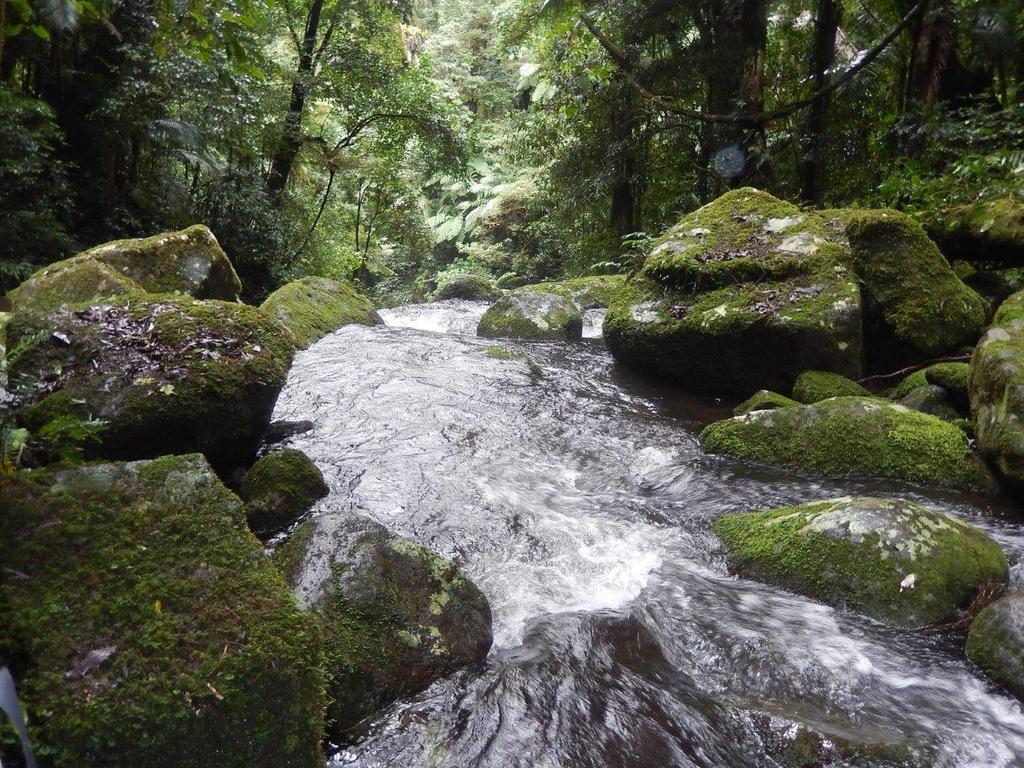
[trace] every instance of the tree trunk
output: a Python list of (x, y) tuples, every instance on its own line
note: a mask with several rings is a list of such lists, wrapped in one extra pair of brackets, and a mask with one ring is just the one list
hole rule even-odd
[(296, 157), (302, 145), (302, 137), (301, 128), (309, 82), (313, 73), (314, 55), (324, 0), (314, 0), (308, 13), (299, 58), (298, 68), (292, 84), (290, 103), (280, 141), (272, 159), (271, 166), (266, 185), (267, 192), (276, 205), (280, 205)]
[(637, 170), (636, 164), (638, 150), (632, 128), (632, 99), (627, 94), (622, 96), (624, 103), (622, 108), (613, 110), (611, 114), (614, 157), (614, 177), (612, 188), (610, 223), (613, 231), (619, 237), (639, 231), (640, 227), (640, 218), (639, 191), (635, 177)]
[[(824, 197), (823, 172), (823, 141), (830, 98), (826, 96), (813, 102), (809, 108), (805, 130), (800, 164), (801, 196), (806, 203), (819, 206)], [(828, 78), (827, 74), (835, 59), (835, 46), (841, 11), (837, 0), (819, 0), (815, 25), (811, 62), (810, 80), (812, 91), (818, 91), (826, 85)]]

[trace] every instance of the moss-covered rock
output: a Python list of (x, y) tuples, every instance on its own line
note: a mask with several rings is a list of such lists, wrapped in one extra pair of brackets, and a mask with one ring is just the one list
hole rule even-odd
[(479, 336), (491, 338), (511, 338), (527, 340), (579, 340), (582, 336), (582, 315), (572, 301), (558, 294), (537, 292), (528, 288), (521, 288), (502, 298), (488, 309), (479, 322), (477, 332)]
[(874, 476), (954, 488), (993, 491), (994, 481), (985, 466), (972, 451), (964, 433), (955, 426), (932, 416), (912, 411), (884, 400), (864, 398), (835, 398), (812, 405), (754, 412), (708, 425), (699, 436), (701, 446), (707, 453), (727, 455), (812, 475), (829, 477)]
[(16, 309), (26, 308), (43, 310), (55, 308), (64, 303), (79, 303), (111, 295), (142, 291), (153, 293), (177, 293), (203, 299), (235, 300), (241, 290), (241, 282), (216, 239), (206, 226), (196, 225), (178, 232), (166, 233), (147, 238), (113, 241), (88, 250), (72, 258), (45, 266), (10, 294)]
[(222, 486), (203, 458), (194, 454), (126, 464), (100, 464), (73, 469), (24, 471), (0, 476), (0, 495), (4, 500), (0, 528), (0, 653), (12, 667), (29, 717), (31, 734), (44, 765), (62, 768), (113, 766), (179, 768), (216, 764), (225, 768), (284, 767), (319, 768), (324, 704), (321, 643), (315, 622), (300, 610), (281, 577), (245, 525), (241, 501)]
[(769, 390), (761, 390), (734, 408), (733, 412), (734, 416), (741, 416), (754, 411), (765, 410), (772, 410), (777, 408), (794, 407), (799, 407), (802, 403)]
[(169, 295), (135, 299), (123, 297), (93, 306), (82, 305), (43, 312), (17, 312), (8, 326), (9, 340), (24, 349), (9, 371), (10, 385), (17, 400), (19, 421), (34, 430), (56, 417), (68, 414), (106, 421), (100, 443), (86, 447), (89, 455), (113, 458), (148, 458), (171, 453), (203, 452), (218, 469), (228, 470), (247, 463), (255, 453), (290, 365), (293, 346), (281, 327), (257, 308), (235, 303), (196, 300)]
[(951, 619), (970, 604), (982, 585), (1007, 581), (1008, 565), (998, 545), (985, 533), (954, 518), (925, 509), (912, 502), (871, 498), (845, 498), (756, 512), (725, 515), (712, 526), (725, 543), (731, 568), (741, 575), (777, 585), (836, 606), (848, 608), (902, 627), (917, 627)]
[(301, 602), (318, 617), (323, 626), (329, 678), (329, 726), (337, 737), (364, 717), (395, 700), (419, 692), (437, 680), (461, 668), (478, 665), (486, 657), (492, 642), (490, 608), (484, 595), (450, 562), (414, 542), (395, 536), (375, 522), (347, 513), (326, 513), (303, 523), (274, 557)]
[(686, 216), (656, 242), (637, 279), (629, 281), (610, 304), (604, 325), (605, 343), (620, 362), (643, 367), (693, 387), (711, 391), (741, 394), (762, 388), (789, 392), (797, 375), (804, 370), (830, 370), (858, 379), (861, 374), (861, 335), (860, 292), (853, 275), (844, 265), (849, 259), (847, 240), (822, 218), (754, 189), (739, 189)]
[(1020, 265), (1024, 262), (1024, 199), (1018, 196), (1017, 195), (960, 206), (944, 212), (930, 224), (929, 231), (938, 241), (949, 258), (969, 261), (998, 262)]
[(522, 289), (540, 293), (550, 293), (562, 296), (572, 301), (581, 311), (608, 307), (623, 289), (626, 279), (624, 275), (594, 275), (557, 281), (546, 282), (524, 286)]
[(908, 358), (931, 357), (975, 343), (986, 320), (987, 306), (983, 299), (961, 281), (918, 223), (904, 214), (891, 210), (844, 209), (826, 213), (842, 224), (851, 246), (851, 263), (860, 281), (864, 300), (865, 336), (869, 360), (880, 366)]
[(855, 396), (870, 396), (869, 392), (862, 386), (856, 382), (839, 374), (825, 371), (805, 371), (798, 376), (793, 386), (793, 396), (795, 400), (805, 404), (811, 404), (834, 397)]
[(968, 658), (990, 677), (1020, 698), (1024, 699), (1024, 591), (1017, 591), (1004, 596), (981, 611), (970, 626), (965, 650)]
[(963, 414), (957, 409), (946, 390), (941, 387), (929, 384), (913, 390), (899, 401), (901, 405), (911, 410), (931, 415), (949, 422), (956, 422), (963, 418)]
[(278, 530), (287, 526), (309, 511), (314, 503), (328, 494), (329, 490), (319, 469), (302, 451), (286, 448), (267, 454), (258, 460), (247, 473), (240, 486), (240, 494), (246, 503), (246, 513), (251, 527), (258, 531)]
[(957, 408), (966, 411), (969, 406), (969, 389), (970, 367), (968, 363), (949, 362), (951, 363), (939, 363), (931, 366), (925, 370), (925, 377), (928, 383), (943, 388)]
[(492, 280), (483, 276), (474, 274), (460, 274), (452, 277), (439, 285), (434, 295), (434, 301), (457, 299), (475, 301), (494, 301), (500, 298), (502, 293)]
[(299, 349), (306, 348), (330, 333), (347, 324), (374, 325), (383, 323), (371, 301), (350, 285), (320, 277), (308, 276), (287, 284), (270, 295), (260, 307), (291, 333)]
[(979, 449), (998, 469), (1001, 474), (1020, 492), (1024, 492), (1024, 292), (1019, 292), (1008, 299), (997, 311), (993, 324), (975, 348), (970, 364), (969, 390), (971, 411)]

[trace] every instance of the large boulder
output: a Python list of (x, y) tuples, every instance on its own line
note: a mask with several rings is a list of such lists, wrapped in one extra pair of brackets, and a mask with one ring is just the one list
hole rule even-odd
[(785, 468), (810, 475), (827, 477), (872, 476), (954, 488), (989, 491), (995, 490), (995, 482), (985, 466), (973, 452), (963, 431), (956, 426), (929, 415), (913, 411), (885, 400), (852, 397), (831, 399), (812, 405), (754, 412), (708, 425), (699, 436), (701, 447), (707, 452)]
[(246, 526), (241, 502), (222, 485), (202, 457), (194, 454), (123, 464), (99, 464), (72, 469), (21, 471), (0, 476), (0, 563), (0, 651), (17, 679), (36, 749), (53, 768), (128, 766), (135, 768), (190, 768), (194, 766), (320, 768), (324, 704), (321, 643), (314, 621), (297, 606), (285, 583)]
[(196, 225), (178, 232), (166, 233), (147, 238), (115, 241), (98, 246), (69, 259), (52, 264), (38, 271), (10, 294), (16, 309), (53, 309), (65, 303), (79, 303), (103, 297), (140, 291), (155, 293), (176, 293), (202, 299), (236, 300), (242, 285), (233, 267), (214, 236), (206, 226)]
[(1002, 685), (1018, 697), (1024, 699), (1024, 591), (1017, 591), (1004, 596), (981, 611), (970, 626), (965, 650), (968, 658), (994, 680)]
[(101, 304), (64, 307), (44, 312), (16, 312), (7, 329), (9, 343), (22, 349), (8, 372), (21, 423), (35, 431), (56, 417), (69, 416), (106, 421), (99, 443), (88, 447), (89, 455), (111, 458), (148, 458), (171, 453), (203, 452), (218, 469), (230, 470), (247, 462), (258, 447), (290, 365), (293, 349), (290, 339), (275, 322), (257, 308), (236, 303), (203, 301), (168, 295), (139, 299), (120, 297)]
[(810, 404), (834, 397), (853, 396), (870, 396), (869, 392), (857, 382), (835, 373), (824, 371), (805, 371), (798, 376), (793, 387), (793, 398), (801, 403)]
[(1013, 295), (999, 308), (992, 325), (975, 348), (970, 364), (969, 390), (971, 411), (979, 449), (1019, 491), (1024, 491), (1024, 290)]
[(911, 410), (931, 415), (946, 421), (958, 421), (964, 418), (963, 414), (957, 409), (946, 390), (941, 387), (929, 384), (915, 389), (899, 400), (900, 404)]
[(286, 527), (311, 509), (316, 501), (328, 495), (329, 489), (319, 469), (302, 451), (286, 448), (269, 453), (260, 458), (246, 474), (239, 489), (239, 494), (246, 503), (246, 513), (251, 527), (257, 531), (271, 531)]
[(544, 282), (526, 286), (527, 289), (537, 292), (557, 294), (570, 300), (582, 311), (592, 309), (607, 308), (615, 299), (623, 289), (626, 279), (624, 275), (593, 275), (583, 277), (571, 278), (559, 281)]
[(434, 296), (434, 301), (450, 300), (454, 299), (476, 301), (494, 301), (500, 298), (502, 293), (492, 280), (484, 276), (473, 274), (458, 274), (439, 284)]
[(850, 243), (851, 264), (860, 282), (864, 304), (865, 336), (869, 362), (883, 367), (904, 360), (935, 356), (975, 343), (986, 320), (987, 306), (983, 299), (961, 281), (918, 223), (904, 214), (891, 210), (844, 209), (825, 213), (841, 223)]
[(845, 498), (756, 512), (726, 515), (715, 521), (714, 530), (725, 543), (731, 568), (741, 575), (766, 582), (903, 627), (917, 627), (951, 619), (971, 603), (982, 586), (1007, 581), (1008, 565), (998, 545), (985, 533), (954, 518), (928, 510), (912, 502), (871, 498)]
[(377, 325), (383, 323), (371, 301), (350, 285), (322, 277), (308, 276), (287, 284), (270, 295), (260, 307), (275, 319), (293, 336), (298, 348), (306, 348), (333, 331), (350, 324)]
[(993, 262), (1013, 266), (1024, 266), (1024, 199), (1019, 196), (1011, 196), (961, 206), (945, 211), (930, 224), (929, 231), (942, 247), (948, 258), (968, 261)]
[(505, 296), (490, 307), (478, 323), (477, 334), (482, 337), (548, 341), (569, 340), (579, 340), (582, 336), (583, 319), (581, 313), (571, 300), (560, 295), (525, 287)]
[(860, 291), (852, 272), (846, 268), (850, 251), (845, 237), (821, 217), (754, 189), (738, 189), (684, 217), (657, 241), (636, 278), (628, 283), (610, 305), (604, 326), (605, 343), (619, 361), (653, 370), (694, 388), (740, 395), (762, 388), (789, 392), (798, 373), (807, 370), (833, 371), (856, 379), (861, 376), (862, 345)]
[(492, 643), (490, 607), (484, 595), (450, 562), (414, 542), (395, 536), (379, 524), (350, 513), (325, 513), (301, 524), (274, 557), (303, 605), (322, 622), (329, 668), (329, 726), (338, 737), (363, 718), (394, 700), (415, 694), (456, 670), (481, 664)]

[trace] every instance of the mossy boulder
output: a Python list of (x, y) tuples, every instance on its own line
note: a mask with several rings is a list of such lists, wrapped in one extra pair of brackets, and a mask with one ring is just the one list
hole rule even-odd
[(46, 312), (17, 312), (7, 330), (11, 344), (25, 347), (8, 372), (21, 423), (34, 431), (56, 417), (69, 416), (106, 421), (99, 443), (87, 447), (88, 455), (113, 459), (150, 458), (164, 454), (202, 452), (222, 471), (246, 464), (256, 452), (289, 368), (293, 350), (290, 339), (276, 323), (257, 308), (235, 303), (197, 300), (168, 295), (136, 299), (121, 297), (99, 305), (64, 307)]
[(350, 324), (375, 325), (383, 323), (371, 301), (350, 285), (322, 277), (308, 276), (287, 284), (270, 295), (260, 307), (281, 324), (293, 337), (298, 348), (306, 348), (333, 331)]
[(625, 275), (594, 275), (557, 281), (546, 282), (525, 286), (523, 289), (541, 293), (553, 293), (569, 299), (582, 311), (593, 309), (606, 308), (612, 303), (622, 290), (626, 280)]
[(558, 294), (535, 291), (528, 288), (520, 288), (502, 298), (490, 307), (480, 320), (477, 330), (479, 336), (491, 338), (509, 338), (540, 341), (579, 340), (582, 336), (583, 317), (572, 301)]
[(240, 495), (246, 503), (246, 513), (251, 527), (258, 531), (278, 530), (287, 526), (309, 511), (317, 500), (328, 495), (329, 489), (319, 469), (302, 451), (286, 448), (265, 455), (252, 466), (244, 478), (239, 489)]
[(835, 398), (812, 405), (755, 412), (710, 424), (700, 434), (699, 441), (705, 451), (824, 477), (872, 476), (954, 488), (993, 491), (996, 484), (985, 466), (973, 452), (963, 431), (933, 416), (913, 411), (885, 400), (865, 398)]
[(734, 408), (733, 412), (734, 416), (741, 416), (754, 411), (790, 407), (799, 407), (802, 403), (769, 390), (761, 390)]
[(338, 737), (369, 714), (399, 698), (411, 696), (458, 669), (479, 665), (485, 658), (492, 643), (490, 607), (484, 595), (450, 561), (411, 541), (394, 535), (379, 524), (350, 513), (325, 513), (303, 523), (274, 557), (303, 605), (319, 618), (324, 630), (330, 692), (329, 729)]
[(966, 411), (969, 406), (969, 389), (970, 367), (968, 363), (951, 362), (934, 364), (925, 370), (925, 378), (929, 384), (943, 388), (958, 409)]
[(152, 293), (176, 293), (202, 299), (236, 300), (242, 285), (233, 267), (211, 231), (206, 226), (196, 225), (178, 232), (166, 233), (147, 238), (114, 241), (100, 245), (71, 258), (44, 267), (11, 293), (15, 309), (53, 309), (65, 303), (78, 303), (113, 295), (140, 291)]
[(724, 515), (712, 527), (725, 543), (731, 569), (744, 576), (776, 585), (838, 607), (847, 608), (901, 627), (918, 627), (952, 619), (972, 602), (982, 585), (1006, 582), (1008, 575), (1007, 561), (999, 547), (987, 534), (952, 517), (931, 511), (909, 501), (850, 497), (756, 512)]
[(456, 299), (474, 301), (495, 301), (501, 297), (502, 292), (489, 278), (474, 274), (462, 274), (454, 276), (439, 284), (434, 296), (435, 301), (449, 300)]
[(1024, 198), (1016, 195), (964, 205), (945, 211), (930, 224), (929, 231), (938, 241), (949, 258), (971, 261), (993, 262), (1019, 266), (1024, 265)]
[(795, 400), (805, 404), (811, 404), (834, 397), (855, 396), (870, 396), (869, 392), (862, 386), (856, 382), (839, 374), (825, 371), (805, 371), (798, 376), (793, 386), (793, 396)]
[(946, 390), (941, 387), (929, 384), (913, 390), (899, 401), (901, 405), (914, 411), (932, 415), (945, 421), (956, 422), (963, 418), (963, 414), (957, 409)]
[(851, 264), (861, 284), (864, 303), (865, 335), (869, 362), (882, 366), (907, 359), (936, 356), (975, 343), (986, 321), (987, 305), (981, 297), (961, 281), (918, 223), (904, 214), (891, 210), (844, 209), (825, 213), (841, 223), (850, 243)]
[(981, 611), (970, 626), (965, 650), (968, 658), (989, 676), (1019, 698), (1024, 699), (1024, 591), (1015, 591), (1001, 598)]
[(628, 281), (609, 306), (604, 325), (605, 342), (618, 361), (650, 370), (692, 387), (719, 393), (744, 394), (760, 388), (789, 392), (797, 375), (806, 370), (827, 370), (859, 379), (861, 372), (862, 343), (859, 286), (845, 265), (850, 256), (846, 239), (817, 214), (802, 210), (755, 189), (738, 189), (684, 217), (657, 241), (635, 280)]
[(1009, 298), (997, 312), (992, 326), (982, 338), (974, 350), (970, 364), (969, 390), (971, 411), (979, 449), (998, 469), (1001, 474), (1020, 492), (1024, 492), (1024, 292), (1019, 292)]
[(38, 754), (53, 768), (116, 766), (183, 768), (196, 766), (320, 768), (324, 702), (321, 640), (315, 622), (298, 607), (286, 584), (246, 527), (241, 501), (222, 485), (201, 455), (189, 455), (123, 464), (100, 464), (71, 469), (22, 471), (0, 476), (3, 510), (0, 523), (0, 650), (17, 680)]

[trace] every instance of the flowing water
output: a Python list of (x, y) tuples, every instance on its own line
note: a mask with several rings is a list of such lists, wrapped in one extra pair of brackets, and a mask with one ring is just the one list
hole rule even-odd
[[(346, 327), (298, 355), (274, 417), (313, 420), (315, 429), (290, 440), (318, 463), (333, 491), (319, 508), (351, 508), (454, 559), (488, 596), (493, 610), (495, 643), (484, 669), (457, 675), (381, 714), (357, 743), (335, 752), (331, 765), (407, 768), (443, 766), (500, 768), (701, 766), (714, 768), (829, 765), (1005, 768), (1024, 765), (1024, 718), (1020, 705), (985, 682), (965, 661), (953, 640), (901, 631), (756, 583), (730, 577), (709, 523), (722, 513), (857, 493), (899, 494), (969, 520), (993, 534), (1015, 563), (1024, 551), (1024, 528), (1004, 502), (884, 483), (815, 481), (701, 454), (695, 437), (704, 423), (727, 414), (728, 408), (646, 380), (614, 365), (599, 339), (569, 345), (492, 342), (471, 335), (485, 304), (449, 302), (384, 312), (388, 327)], [(798, 761), (809, 744), (818, 752), (817, 762)]]

